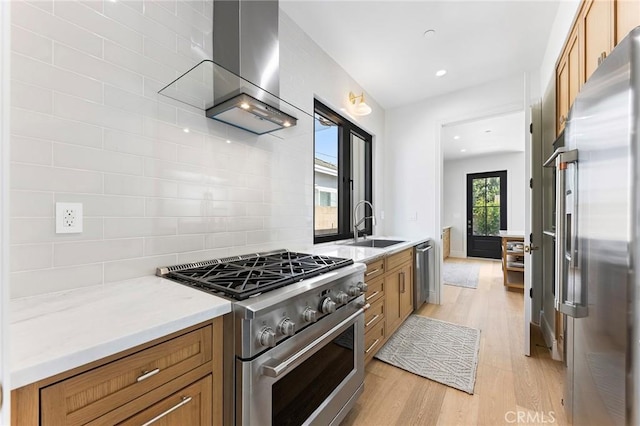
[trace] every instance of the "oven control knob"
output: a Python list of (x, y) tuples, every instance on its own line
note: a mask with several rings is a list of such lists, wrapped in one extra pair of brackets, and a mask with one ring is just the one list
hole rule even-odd
[(258, 335), (258, 339), (261, 345), (267, 347), (275, 347), (276, 341), (275, 337), (276, 337), (275, 333), (271, 327), (264, 327)]
[(331, 300), (331, 299), (327, 297), (322, 300), (320, 307), (320, 311), (323, 313), (331, 313), (335, 312), (336, 308), (336, 303)]
[(289, 318), (285, 318), (285, 319), (281, 321), (278, 327), (279, 331), (283, 334), (289, 336), (291, 336), (295, 334), (295, 323), (290, 320)]
[(367, 284), (363, 282), (359, 282), (356, 286), (361, 292), (362, 293), (366, 293), (368, 289), (368, 285)]
[(302, 316), (304, 321), (313, 323), (313, 322), (317, 321), (317, 311), (314, 310), (310, 308), (307, 308), (303, 311)]
[(336, 296), (336, 301), (340, 304), (342, 305), (347, 303), (348, 301), (349, 296), (345, 293), (343, 292), (339, 292)]

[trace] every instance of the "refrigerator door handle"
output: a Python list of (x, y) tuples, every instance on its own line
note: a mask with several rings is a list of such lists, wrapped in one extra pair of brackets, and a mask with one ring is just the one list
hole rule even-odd
[[(575, 214), (572, 222), (567, 213), (566, 197), (570, 195), (575, 204), (571, 207), (574, 213), (577, 202), (577, 194), (570, 194), (566, 185), (566, 171), (570, 163), (578, 163), (578, 150), (559, 152), (555, 159), (556, 163), (556, 235), (555, 258), (555, 309), (562, 313), (575, 318), (587, 317), (587, 306), (575, 301), (568, 301), (565, 292), (568, 280), (567, 262), (575, 263), (576, 254), (575, 243), (575, 232), (571, 232), (577, 229)], [(577, 292), (584, 298), (584, 288)], [(567, 232), (570, 232), (570, 237), (573, 241), (568, 241)], [(567, 253), (570, 253), (570, 259), (567, 258)], [(571, 243), (571, 248), (566, 244)], [(582, 286), (584, 280), (580, 280)]]

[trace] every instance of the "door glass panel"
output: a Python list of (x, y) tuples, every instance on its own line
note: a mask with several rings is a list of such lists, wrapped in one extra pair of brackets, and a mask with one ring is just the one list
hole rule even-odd
[(486, 178), (474, 178), (472, 188), (473, 215), (472, 220), (474, 236), (498, 236), (500, 229), (501, 200), (500, 191), (501, 182), (499, 177), (490, 177)]
[(355, 368), (354, 355), (355, 333), (355, 325), (353, 325), (273, 385), (272, 390), (272, 425), (299, 425), (304, 423), (309, 417)]
[(315, 114), (315, 143), (314, 168), (315, 216), (314, 231), (316, 236), (338, 234), (338, 198), (339, 194), (338, 175), (338, 126), (320, 114)]

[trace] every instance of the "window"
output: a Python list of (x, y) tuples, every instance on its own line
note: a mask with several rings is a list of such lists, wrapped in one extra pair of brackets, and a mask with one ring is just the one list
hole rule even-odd
[[(349, 238), (353, 236), (353, 206), (361, 200), (372, 201), (372, 136), (319, 102), (315, 100), (314, 144), (314, 242), (318, 243)], [(358, 208), (358, 217), (373, 215), (371, 209), (366, 205)], [(369, 218), (360, 228), (366, 233), (372, 234), (372, 222)]]

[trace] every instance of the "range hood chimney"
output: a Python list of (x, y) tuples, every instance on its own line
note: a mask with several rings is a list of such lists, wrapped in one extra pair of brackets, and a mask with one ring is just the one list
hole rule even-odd
[(277, 0), (213, 0), (213, 60), (205, 60), (162, 89), (158, 93), (205, 110), (208, 117), (259, 135), (295, 126), (297, 122), (295, 115), (297, 108), (278, 98), (280, 89), (278, 24), (279, 8)]

